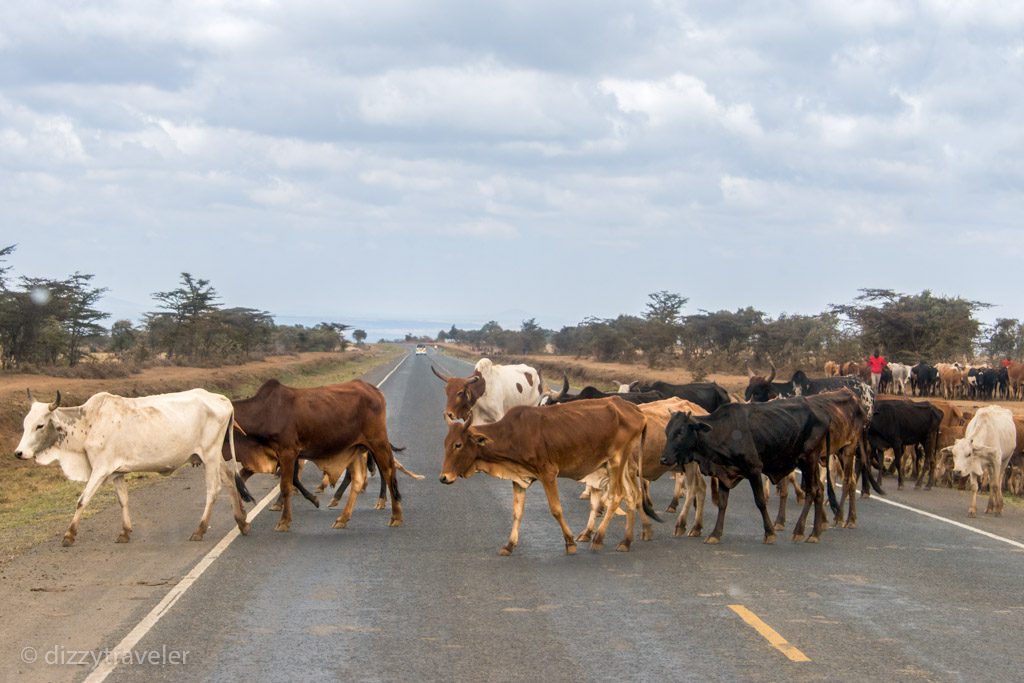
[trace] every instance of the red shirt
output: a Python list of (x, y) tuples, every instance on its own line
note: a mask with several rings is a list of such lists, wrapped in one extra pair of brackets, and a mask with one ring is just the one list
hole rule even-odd
[(1007, 368), (1011, 366), (1013, 362), (1011, 360), (1007, 359), (1003, 359), (1000, 363), (1002, 367)]
[(881, 374), (882, 371), (887, 364), (887, 362), (884, 356), (871, 356), (868, 360), (870, 368), (872, 374)]

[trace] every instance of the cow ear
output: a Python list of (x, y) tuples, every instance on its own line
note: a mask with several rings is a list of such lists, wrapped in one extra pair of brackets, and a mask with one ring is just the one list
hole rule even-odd
[(697, 430), (701, 432), (710, 432), (712, 427), (702, 422), (697, 422)]
[(490, 440), (485, 435), (478, 433), (472, 433), (471, 437), (475, 444), (479, 446), (485, 446), (489, 444)]

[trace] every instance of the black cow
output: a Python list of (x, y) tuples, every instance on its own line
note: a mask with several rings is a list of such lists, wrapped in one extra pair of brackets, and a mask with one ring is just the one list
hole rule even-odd
[(809, 396), (832, 391), (837, 391), (845, 388), (850, 390), (858, 400), (866, 416), (872, 416), (875, 400), (875, 395), (871, 387), (855, 375), (811, 379), (801, 370), (797, 370), (791, 380), (794, 387), (794, 393), (798, 396)]
[[(674, 413), (666, 429), (666, 444), (661, 464), (682, 466), (695, 461), (704, 475), (717, 477), (720, 483), (716, 526), (705, 543), (718, 543), (721, 539), (730, 490), (744, 478), (749, 480), (764, 526), (764, 543), (771, 544), (776, 539), (774, 526), (768, 515), (761, 475), (766, 475), (776, 485), (798, 467), (803, 472), (807, 496), (815, 502), (815, 516), (813, 530), (807, 542), (817, 542), (826, 522), (818, 470), (819, 454), (822, 443), (828, 439), (830, 418), (821, 407), (813, 406), (804, 398), (791, 398), (764, 403), (728, 404), (707, 416), (697, 418), (687, 413)], [(837, 510), (830, 475), (827, 479), (830, 503)], [(803, 530), (795, 527), (793, 540), (801, 540)]]
[(777, 372), (774, 363), (770, 362), (771, 372), (768, 378), (755, 374), (747, 364), (749, 381), (744, 393), (744, 399), (748, 402), (756, 402), (761, 403), (778, 398), (791, 397), (795, 395), (794, 382), (773, 382)]
[(614, 397), (618, 397), (635, 404), (639, 404), (657, 401), (667, 398), (660, 393), (651, 391), (647, 392), (634, 391), (622, 393), (607, 393), (589, 385), (583, 388), (578, 394), (572, 395), (568, 393), (569, 385), (567, 377), (563, 377), (563, 389), (558, 395), (549, 397), (543, 404), (559, 404), (579, 400)]
[(918, 396), (927, 396), (934, 395), (938, 382), (938, 369), (922, 361), (919, 363), (911, 368), (911, 379), (912, 393)]
[(635, 388), (640, 392), (656, 392), (667, 398), (675, 397), (693, 402), (712, 413), (720, 407), (730, 403), (729, 395), (724, 388), (714, 382), (704, 383), (694, 383), (678, 385), (660, 381), (647, 384), (634, 383), (630, 388)]
[(917, 461), (919, 456), (924, 457), (924, 467), (917, 476), (915, 488), (920, 487), (927, 468), (929, 476), (925, 489), (929, 490), (934, 482), (936, 445), (943, 416), (942, 411), (929, 403), (897, 399), (876, 402), (875, 412), (869, 425), (866, 436), (881, 470), (882, 450), (893, 448), (899, 489), (903, 489), (902, 456), (906, 446), (915, 446), (914, 472), (918, 471)]

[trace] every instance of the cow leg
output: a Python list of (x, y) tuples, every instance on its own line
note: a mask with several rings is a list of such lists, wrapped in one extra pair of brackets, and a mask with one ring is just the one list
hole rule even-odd
[(83, 511), (97, 491), (99, 487), (108, 477), (108, 473), (102, 470), (94, 469), (77, 503), (75, 512), (72, 521), (63, 538), (62, 545), (66, 547), (70, 546), (74, 543), (77, 533), (78, 527), (81, 517)]
[(647, 515), (643, 505), (644, 500), (650, 501), (650, 483), (645, 479), (640, 479), (640, 490), (638, 499), (636, 509), (641, 521), (641, 539), (644, 541), (649, 541), (653, 539), (653, 528), (650, 519)]
[(896, 468), (898, 483), (898, 490), (902, 490), (904, 488), (903, 483), (903, 461), (905, 453), (905, 450), (902, 444), (900, 444), (893, 448), (894, 456), (894, 463)]
[(978, 487), (979, 489), (978, 480), (978, 476), (972, 473), (968, 475), (971, 493), (971, 501), (969, 507), (968, 516), (972, 518), (976, 517), (977, 501)]
[(296, 454), (283, 452), (279, 454), (280, 472), (280, 494), (282, 515), (275, 527), (275, 531), (285, 532), (289, 530), (292, 517), (291, 496), (292, 483), (297, 465)]
[[(361, 492), (365, 487), (365, 480), (367, 472), (364, 468), (350, 465), (346, 471), (352, 473), (351, 485), (348, 498), (344, 507), (341, 513), (332, 525), (332, 528), (339, 529), (345, 528), (350, 520), (358, 497)], [(362, 456), (356, 455), (357, 458)]]
[[(729, 492), (728, 488), (719, 484), (717, 497), (718, 513), (714, 529), (705, 541), (708, 544), (719, 544), (724, 528), (724, 521), (726, 509), (728, 504)], [(713, 479), (712, 487), (713, 493), (715, 484)], [(756, 488), (760, 488), (759, 482)], [(763, 489), (760, 494), (763, 495)]]
[[(685, 496), (683, 500), (683, 507), (678, 515), (673, 535), (677, 537), (683, 536), (686, 532), (686, 523), (691, 505), (696, 506), (696, 493), (694, 483), (691, 479), (691, 473), (690, 466), (688, 464), (685, 473), (681, 474), (687, 480), (685, 488)], [(695, 515), (695, 529), (697, 526), (696, 513)], [(670, 511), (676, 508), (670, 507)]]
[(508, 543), (499, 550), (499, 555), (504, 556), (510, 555), (518, 543), (520, 526), (524, 511), (525, 505), (525, 498), (526, 488), (513, 481), (513, 523)]
[(702, 532), (707, 484), (696, 463), (692, 463), (688, 465), (692, 470), (692, 480), (688, 485), (694, 492), (693, 494), (695, 514), (695, 522), (687, 536), (692, 537), (700, 537)]
[(342, 479), (335, 491), (328, 506), (330, 508), (336, 508), (340, 501), (345, 491), (351, 483), (352, 478), (350, 471), (347, 468)]
[(311, 493), (301, 482), (300, 475), (301, 467), (296, 467), (293, 473), (293, 478), (292, 482), (294, 487), (310, 502), (317, 508), (319, 509), (320, 505), (318, 497)]
[[(628, 462), (623, 468), (619, 484), (615, 489), (615, 495), (614, 499), (619, 501), (626, 500), (626, 515), (625, 530), (623, 538), (617, 546), (615, 551), (622, 552), (628, 552), (634, 539), (637, 509), (642, 507), (641, 503), (643, 494), (643, 482), (640, 482), (639, 496), (636, 478), (638, 475), (632, 469)], [(650, 526), (645, 514), (641, 513), (648, 531)]]
[(786, 506), (788, 495), (788, 477), (781, 480), (777, 486), (779, 501), (779, 507), (777, 516), (774, 525), (774, 529), (784, 529), (786, 518)]
[(198, 525), (194, 533), (190, 537), (189, 541), (201, 541), (209, 527), (209, 522), (212, 511), (213, 505), (220, 490), (221, 484), (221, 470), (216, 459), (211, 459), (204, 460), (204, 471), (206, 482), (206, 502), (202, 516)]
[(808, 499), (813, 499), (815, 511), (812, 533), (807, 537), (806, 542), (811, 543), (818, 543), (821, 535), (827, 526), (827, 517), (824, 504), (825, 492), (825, 487), (817, 475), (818, 466), (816, 462), (811, 464), (811, 468), (812, 472), (805, 471), (805, 479), (808, 483), (808, 488), (807, 495)]
[(119, 543), (126, 543), (130, 541), (130, 535), (132, 531), (132, 527), (128, 507), (128, 494), (127, 485), (123, 474), (118, 474), (112, 477), (112, 481), (121, 510), (122, 516), (122, 532), (115, 541)]
[(674, 472), (674, 489), (672, 499), (666, 509), (666, 512), (675, 512), (678, 508), (680, 498), (684, 492), (685, 482), (684, 473)]
[(397, 477), (397, 469), (394, 464), (394, 457), (389, 441), (385, 438), (377, 443), (371, 443), (369, 457), (373, 458), (377, 465), (380, 475), (387, 484), (391, 499), (392, 513), (388, 525), (392, 527), (401, 526), (403, 519), (401, 500), (401, 495), (398, 488)]
[[(573, 535), (564, 517), (557, 486), (557, 482), (555, 478), (550, 476), (543, 476), (541, 480), (547, 499), (552, 516), (557, 520), (561, 528), (565, 542), (566, 554), (575, 554), (576, 550), (576, 543), (573, 538)], [(612, 508), (608, 506), (605, 513), (607, 519), (612, 515)]]
[(798, 503), (802, 502), (805, 498), (805, 493), (803, 489), (797, 480), (795, 473), (791, 473), (788, 479), (793, 486), (795, 498)]
[(235, 485), (234, 474), (232, 466), (221, 459), (221, 453), (218, 449), (210, 455), (208, 467), (219, 467), (222, 485), (226, 488), (232, 504), (233, 514), (237, 526), (242, 535), (248, 535), (250, 527), (240, 494)]
[(589, 494), (588, 498), (590, 506), (590, 510), (587, 523), (585, 528), (576, 538), (576, 543), (590, 542), (597, 524), (597, 519), (605, 505), (604, 496), (604, 490), (593, 487), (588, 484), (587, 487)]
[[(760, 474), (748, 478), (753, 492), (756, 504), (761, 514), (764, 527), (764, 544), (774, 544), (776, 537), (774, 526), (768, 514), (767, 507), (767, 502), (765, 499), (765, 493)], [(719, 492), (721, 497), (722, 491)]]
[[(844, 486), (843, 497), (846, 498), (849, 491), (848, 510), (845, 527), (849, 529), (856, 528), (857, 523), (856, 500), (855, 492), (856, 484), (856, 449), (847, 447), (847, 451), (844, 455)], [(840, 515), (842, 510), (842, 503), (840, 503)]]

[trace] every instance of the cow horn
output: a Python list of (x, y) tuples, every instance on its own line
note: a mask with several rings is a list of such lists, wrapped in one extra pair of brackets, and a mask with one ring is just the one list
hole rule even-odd
[(32, 393), (30, 388), (27, 388), (27, 394), (29, 401), (34, 403), (36, 401), (35, 400)]
[(767, 382), (770, 383), (775, 379), (776, 375), (776, 368), (774, 364), (769, 357), (769, 363), (771, 368), (771, 372), (769, 377), (767, 378)]
[(447, 383), (451, 377), (441, 374), (432, 363), (431, 365), (431, 369), (434, 375), (438, 377), (441, 380)]
[(745, 364), (748, 373), (748, 377), (752, 378), (756, 376), (754, 372), (751, 368), (748, 361)]
[(568, 394), (569, 388), (569, 382), (566, 374), (563, 372), (563, 386), (560, 392), (556, 398), (559, 400), (564, 398)]
[(55, 410), (60, 406), (61, 402), (61, 394), (59, 390), (57, 392), (55, 401), (49, 405), (49, 409), (51, 412)]
[(468, 379), (466, 383), (467, 385), (472, 384), (480, 380), (482, 378), (478, 375), (474, 375), (474, 376)]

